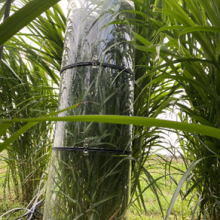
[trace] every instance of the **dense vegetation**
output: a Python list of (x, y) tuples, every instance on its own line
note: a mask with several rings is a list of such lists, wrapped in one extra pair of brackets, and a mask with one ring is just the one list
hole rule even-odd
[[(135, 7), (135, 11), (128, 11), (135, 15), (135, 19), (116, 21), (119, 23), (128, 22), (133, 29), (134, 41), (130, 42), (136, 48), (135, 59), (135, 90), (134, 115), (144, 118), (130, 117), (112, 117), (111, 121), (123, 124), (135, 124), (134, 129), (132, 173), (132, 206), (139, 212), (147, 212), (144, 192), (150, 188), (156, 199), (162, 218), (168, 219), (175, 201), (179, 192), (183, 201), (188, 201), (188, 205), (191, 210), (191, 217), (195, 219), (220, 219), (220, 186), (219, 177), (220, 133), (219, 129), (220, 123), (220, 6), (219, 0), (133, 0)], [(43, 1), (37, 0), (18, 0), (13, 4), (9, 1), (0, 1), (0, 19), (5, 17), (10, 5), (14, 14), (5, 20), (0, 26), (0, 45), (4, 45), (0, 71), (0, 103), (1, 125), (0, 130), (1, 140), (0, 151), (4, 151), (0, 159), (7, 164), (7, 169), (4, 179), (3, 191), (13, 189), (18, 200), (25, 204), (33, 198), (37, 201), (44, 192), (53, 133), (53, 121), (64, 120), (56, 117), (57, 89), (59, 82), (58, 72), (60, 69), (66, 20), (60, 7), (56, 4), (42, 16), (40, 14), (58, 1), (52, 0)], [(153, 157), (152, 150), (155, 146), (167, 149), (171, 153), (175, 153), (175, 148), (168, 141), (168, 132), (175, 132), (178, 138), (178, 145), (182, 148), (180, 152), (185, 168), (181, 169), (177, 164), (158, 155)], [(161, 179), (168, 179), (176, 185), (176, 190), (168, 208), (164, 209), (162, 200), (165, 196), (160, 183)], [(158, 120), (166, 111), (178, 111), (178, 119), (181, 123)], [(82, 120), (100, 122), (108, 122), (110, 116), (96, 116), (90, 117), (82, 116), (77, 118), (73, 116), (70, 121)], [(165, 169), (159, 177), (151, 174), (150, 169), (157, 167), (151, 163), (147, 166), (152, 157), (157, 158), (158, 167)], [(16, 32), (25, 26), (29, 29), (29, 33)], [(182, 175), (182, 180), (173, 175), (173, 170)], [(183, 183), (185, 188), (181, 190)]]

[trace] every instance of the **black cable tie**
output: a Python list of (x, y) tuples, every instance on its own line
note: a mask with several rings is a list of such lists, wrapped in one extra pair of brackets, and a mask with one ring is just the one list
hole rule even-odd
[[(133, 153), (130, 151), (116, 150), (112, 149), (96, 148), (87, 148), (86, 150), (89, 152), (93, 152), (106, 153), (110, 153), (120, 155), (130, 155)], [(84, 152), (85, 148), (83, 146), (82, 148), (78, 147), (53, 147), (52, 150), (57, 151), (69, 151)]]
[(130, 71), (130, 70), (120, 66), (106, 63), (101, 63), (97, 61), (92, 61), (94, 62), (81, 62), (72, 64), (65, 66), (61, 69), (60, 74), (62, 74), (65, 70), (70, 69), (75, 67), (88, 66), (92, 66), (99, 67), (97, 66), (108, 67), (113, 69), (117, 69), (128, 73), (132, 75), (134, 74)]

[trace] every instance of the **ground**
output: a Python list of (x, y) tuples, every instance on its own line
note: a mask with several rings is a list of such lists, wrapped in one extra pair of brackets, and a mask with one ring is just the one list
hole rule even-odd
[[(129, 219), (132, 220), (156, 220), (163, 219), (157, 200), (153, 192), (152, 192), (150, 188), (143, 193), (143, 198), (145, 202), (146, 210), (146, 214), (143, 209), (138, 211), (133, 207), (130, 208), (130, 215)], [(25, 207), (16, 199), (12, 188), (10, 191), (11, 193), (9, 194), (8, 186), (5, 187), (6, 179), (6, 168), (7, 168), (5, 163), (0, 161), (0, 215), (11, 209), (21, 207)], [(158, 181), (158, 185), (164, 196), (164, 197), (160, 194), (158, 194), (161, 202), (161, 206), (165, 216), (167, 208), (168, 210), (169, 203), (176, 188), (176, 184), (168, 178), (163, 178)], [(173, 220), (183, 220), (190, 219), (191, 213), (191, 207), (188, 206), (188, 201), (186, 200), (182, 201), (180, 194), (174, 206), (172, 212), (172, 216), (168, 219)], [(164, 174), (165, 170), (163, 164), (157, 165), (159, 164), (156, 160), (154, 164), (146, 164), (146, 167), (154, 178), (155, 179), (159, 177)], [(181, 177), (175, 169), (171, 168), (170, 171), (173, 179), (178, 183)], [(181, 170), (184, 170), (184, 165), (181, 160), (177, 160), (173, 164)], [(143, 174), (141, 184), (143, 190), (146, 186), (145, 177)], [(12, 220), (19, 216), (19, 212), (13, 216)], [(6, 199), (6, 202), (4, 202), (4, 195)], [(136, 206), (138, 203), (136, 201)], [(5, 217), (1, 219), (6, 219)]]

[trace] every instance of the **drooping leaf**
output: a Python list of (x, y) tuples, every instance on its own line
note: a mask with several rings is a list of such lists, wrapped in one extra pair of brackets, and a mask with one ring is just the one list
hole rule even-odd
[[(36, 121), (34, 122), (30, 122), (28, 123), (20, 129), (10, 136), (10, 138), (9, 138), (0, 145), (0, 152), (6, 148), (7, 146), (13, 142), (22, 134), (35, 125), (40, 121)], [(70, 107), (63, 110), (58, 111), (50, 113), (50, 114), (43, 116), (44, 117), (52, 116), (68, 110), (78, 107), (81, 104), (77, 104), (75, 105)], [(4, 123), (3, 126), (4, 129), (2, 129), (2, 133), (12, 124), (10, 123)], [(1, 133), (1, 129), (0, 131)]]
[(1, 46), (7, 41), (15, 34), (42, 13), (58, 2), (60, 1), (58, 0), (46, 0), (48, 1), (42, 0), (33, 0), (28, 3), (22, 8), (17, 11), (0, 25), (0, 46)]
[[(48, 117), (48, 116), (36, 118), (26, 119), (0, 119), (1, 124), (2, 123), (25, 122), (33, 123), (32, 127), (35, 123), (42, 121), (68, 121), (75, 122), (79, 121), (84, 122), (95, 122), (104, 123), (123, 124), (127, 124), (127, 125), (131, 124), (141, 126), (153, 127), (152, 126), (169, 128), (179, 130), (195, 133), (202, 134), (220, 139), (220, 130), (212, 127), (202, 125), (194, 124), (190, 124), (182, 122), (178, 122), (151, 118), (141, 117), (118, 116), (114, 116), (108, 115), (109, 116), (95, 115), (85, 115), (83, 116), (76, 116), (54, 117)], [(11, 141), (7, 141), (0, 145), (0, 151), (1, 151), (7, 147), (9, 143), (13, 142)], [(30, 128), (27, 125), (27, 128), (19, 130), (18, 132), (19, 134), (15, 136), (17, 137), (16, 138), (22, 133), (19, 132), (25, 132), (25, 131)], [(13, 141), (15, 140), (15, 137), (12, 137)], [(57, 115), (57, 112), (53, 113)]]

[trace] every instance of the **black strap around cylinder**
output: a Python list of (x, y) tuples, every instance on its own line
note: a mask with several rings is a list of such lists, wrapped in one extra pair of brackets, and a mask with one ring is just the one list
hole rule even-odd
[[(93, 66), (97, 67), (100, 66), (105, 67), (109, 67), (114, 69), (118, 69), (122, 71), (126, 72), (132, 75), (134, 74), (129, 70), (123, 67), (111, 64), (105, 63), (101, 63), (97, 61), (93, 61), (95, 62), (82, 62), (71, 64), (66, 66), (61, 69), (60, 74), (62, 74), (65, 70), (70, 69), (75, 67), (88, 66)], [(86, 148), (86, 150), (89, 152), (95, 152), (106, 153), (110, 153), (120, 155), (131, 155), (132, 153), (131, 151), (115, 150), (111, 149), (95, 148)], [(69, 147), (53, 147), (52, 150), (57, 151), (72, 151), (81, 152), (85, 151), (85, 149), (85, 148)]]
[[(115, 150), (111, 149), (95, 148), (87, 148), (86, 150), (89, 152), (93, 152), (106, 153), (110, 153), (118, 155), (131, 155), (132, 152), (131, 151)], [(69, 147), (53, 147), (52, 150), (57, 151), (69, 151), (82, 152), (86, 149), (82, 147), (83, 148)]]
[(108, 67), (114, 69), (118, 69), (122, 71), (126, 72), (132, 75), (134, 74), (130, 71), (130, 70), (123, 67), (111, 64), (105, 63), (101, 63), (97, 61), (93, 62), (81, 62), (72, 64), (65, 66), (61, 69), (60, 74), (62, 74), (65, 70), (70, 69), (75, 67), (88, 66), (92, 66), (99, 67), (97, 66)]

